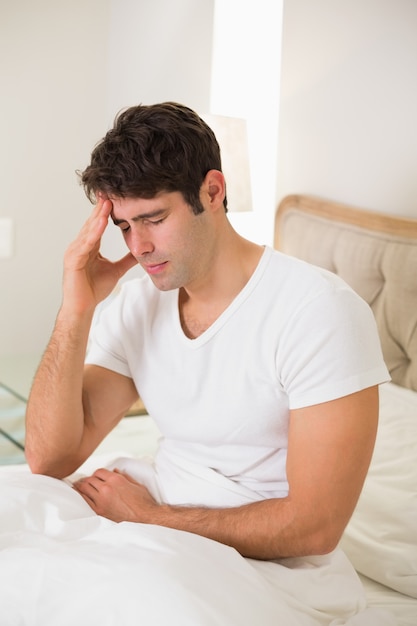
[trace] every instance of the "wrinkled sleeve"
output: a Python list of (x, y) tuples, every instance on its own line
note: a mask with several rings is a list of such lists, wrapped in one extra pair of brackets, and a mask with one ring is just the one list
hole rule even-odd
[(278, 373), (282, 385), (288, 395), (290, 410), (332, 400), (380, 383), (388, 381), (390, 377), (383, 359), (376, 323), (371, 309), (360, 297), (347, 286), (341, 285), (329, 288), (318, 294), (300, 308), (290, 321), (282, 336), (277, 356)]

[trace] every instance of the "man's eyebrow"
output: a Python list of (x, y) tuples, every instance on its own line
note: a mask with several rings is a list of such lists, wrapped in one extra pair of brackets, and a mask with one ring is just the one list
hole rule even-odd
[(166, 212), (166, 208), (160, 208), (145, 213), (139, 214), (129, 220), (125, 219), (120, 219), (116, 218), (113, 211), (111, 213), (111, 217), (113, 222), (116, 226), (129, 221), (136, 222), (142, 220), (149, 219), (161, 216)]

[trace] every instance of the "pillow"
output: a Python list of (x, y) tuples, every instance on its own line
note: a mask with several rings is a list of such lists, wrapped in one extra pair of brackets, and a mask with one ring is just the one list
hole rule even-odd
[(21, 463), (25, 462), (25, 458), (23, 449), (25, 426), (25, 420), (26, 402), (19, 396), (0, 383), (0, 465)]
[(400, 387), (392, 383), (388, 383), (380, 387), (380, 417), (379, 428), (373, 457), (367, 478), (355, 511), (346, 529), (340, 545), (358, 572), (401, 593), (417, 598), (417, 392)]

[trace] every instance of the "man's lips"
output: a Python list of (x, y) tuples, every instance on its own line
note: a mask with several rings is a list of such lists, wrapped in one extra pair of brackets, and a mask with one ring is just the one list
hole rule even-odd
[(146, 264), (142, 265), (143, 269), (149, 274), (153, 275), (157, 274), (161, 272), (165, 269), (167, 262), (166, 260), (165, 262), (154, 264)]

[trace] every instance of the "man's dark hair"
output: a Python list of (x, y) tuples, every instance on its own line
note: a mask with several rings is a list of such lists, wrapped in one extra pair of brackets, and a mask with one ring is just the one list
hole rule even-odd
[[(166, 102), (162, 104), (133, 106), (118, 114), (113, 127), (95, 147), (92, 153), (90, 165), (80, 174), (81, 182), (89, 199), (94, 203), (97, 193), (102, 192), (110, 197), (153, 198), (160, 192), (180, 192), (195, 214), (201, 213), (204, 209), (200, 201), (200, 189), (207, 172), (212, 169), (221, 170), (221, 161), (219, 145), (213, 132), (207, 124), (190, 108), (174, 102)], [(224, 206), (227, 211), (227, 199), (225, 198)]]

